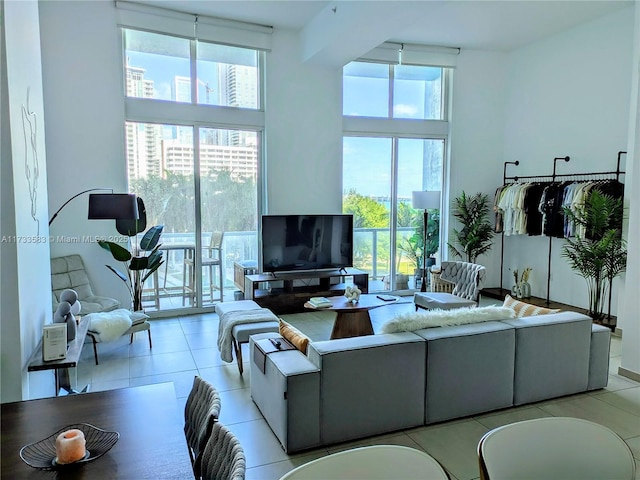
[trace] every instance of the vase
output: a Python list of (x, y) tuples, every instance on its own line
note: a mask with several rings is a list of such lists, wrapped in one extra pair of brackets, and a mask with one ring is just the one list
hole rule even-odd
[(520, 290), (520, 288), (518, 284), (515, 285), (511, 287), (511, 296), (517, 298), (522, 298), (522, 294)]
[(531, 285), (527, 282), (521, 282), (519, 286), (520, 291), (522, 298), (527, 298), (531, 297)]

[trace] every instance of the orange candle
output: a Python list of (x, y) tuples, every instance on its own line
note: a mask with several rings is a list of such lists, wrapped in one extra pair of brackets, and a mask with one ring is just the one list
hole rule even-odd
[(73, 429), (62, 432), (56, 439), (56, 450), (57, 458), (56, 460), (58, 464), (66, 464), (75, 462), (84, 458), (86, 451), (85, 445), (86, 443), (84, 433), (78, 429)]

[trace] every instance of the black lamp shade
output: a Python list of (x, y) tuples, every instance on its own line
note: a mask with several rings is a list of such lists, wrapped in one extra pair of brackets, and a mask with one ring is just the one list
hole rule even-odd
[(90, 194), (89, 199), (88, 219), (134, 219), (138, 218), (138, 208), (135, 194), (117, 194), (109, 193), (107, 194)]

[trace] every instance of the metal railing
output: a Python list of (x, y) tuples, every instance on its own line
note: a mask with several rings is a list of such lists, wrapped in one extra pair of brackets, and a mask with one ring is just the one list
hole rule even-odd
[[(390, 230), (383, 228), (355, 228), (354, 233), (354, 267), (367, 272), (371, 281), (379, 280), (390, 274)], [(151, 283), (155, 280), (150, 277), (147, 299), (153, 295), (157, 295), (161, 298), (175, 296), (180, 297), (184, 295), (184, 286), (188, 280), (185, 276), (188, 272), (184, 267), (184, 261), (185, 249), (166, 250), (165, 265), (161, 266), (155, 279), (158, 283), (158, 289)], [(222, 246), (223, 258), (223, 278), (224, 288), (234, 288), (233, 277), (234, 263), (258, 259), (256, 231), (240, 231), (238, 232), (225, 232)], [(161, 240), (161, 244), (183, 244), (190, 243), (195, 244), (195, 233), (173, 233), (163, 232)], [(397, 230), (398, 238), (410, 236), (414, 231), (414, 227), (404, 227)], [(210, 232), (203, 232), (203, 247), (209, 244)], [(205, 276), (203, 280), (203, 292), (207, 292), (210, 279)], [(206, 305), (207, 300), (203, 299)]]

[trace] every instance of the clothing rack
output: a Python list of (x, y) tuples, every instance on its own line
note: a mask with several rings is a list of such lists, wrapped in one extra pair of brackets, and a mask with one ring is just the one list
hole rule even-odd
[[(552, 183), (561, 180), (575, 180), (579, 178), (614, 176), (616, 181), (620, 181), (620, 176), (626, 173), (620, 169), (621, 157), (627, 153), (626, 151), (619, 151), (617, 155), (616, 171), (610, 171), (595, 172), (566, 174), (557, 174), (557, 162), (563, 160), (565, 163), (570, 161), (570, 156), (558, 157), (553, 158), (553, 173), (549, 175), (517, 176), (507, 176), (507, 165), (512, 165), (519, 166), (520, 162), (518, 160), (514, 161), (505, 161), (503, 168), (503, 186), (509, 183), (514, 183), (520, 180), (545, 180)], [(553, 236), (549, 236), (548, 255), (546, 305), (550, 305), (550, 288), (551, 268), (552, 242)], [(503, 288), (504, 240), (504, 232), (501, 236), (500, 284), (500, 292)]]

